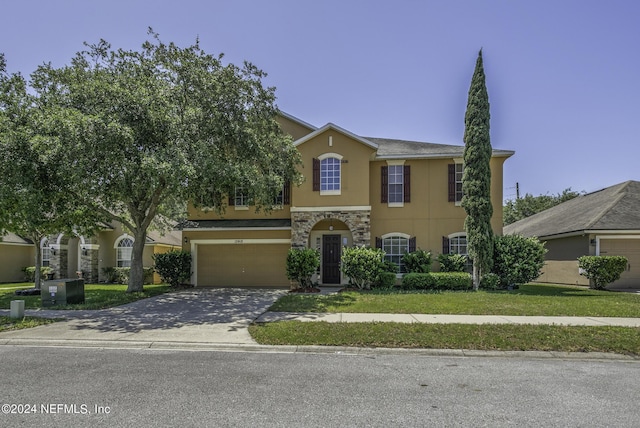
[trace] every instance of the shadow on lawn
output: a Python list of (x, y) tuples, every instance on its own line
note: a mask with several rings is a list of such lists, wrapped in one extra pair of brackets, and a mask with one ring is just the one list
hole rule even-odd
[(335, 306), (347, 306), (353, 304), (357, 299), (348, 293), (335, 293), (337, 294), (319, 295), (309, 295), (289, 294), (283, 297), (270, 307), (269, 310), (275, 312), (326, 312), (328, 307)]

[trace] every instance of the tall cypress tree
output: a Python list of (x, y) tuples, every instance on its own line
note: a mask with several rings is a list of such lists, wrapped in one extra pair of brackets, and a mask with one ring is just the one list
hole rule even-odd
[(490, 141), (490, 109), (483, 65), (482, 50), (480, 50), (469, 90), (467, 108), (465, 116), (465, 126), (464, 139), (465, 145), (464, 154), (463, 195), (462, 204), (467, 214), (464, 225), (467, 236), (468, 253), (473, 262), (473, 287), (477, 291), (482, 274), (490, 271), (492, 264), (493, 242), (493, 233), (491, 225), (491, 219), (493, 212), (491, 201), (491, 178), (490, 161), (492, 154), (492, 149)]

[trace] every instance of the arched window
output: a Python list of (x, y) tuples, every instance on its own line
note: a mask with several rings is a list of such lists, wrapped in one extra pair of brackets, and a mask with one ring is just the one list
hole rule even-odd
[(467, 246), (467, 238), (465, 234), (457, 234), (449, 237), (449, 254), (459, 254), (467, 256), (468, 255)]
[(133, 238), (125, 235), (117, 242), (116, 249), (116, 267), (131, 267), (131, 260), (133, 244)]
[(399, 267), (398, 273), (406, 273), (406, 268), (402, 262), (402, 256), (407, 252), (409, 252), (409, 245), (410, 237), (409, 235), (397, 233), (398, 234), (388, 234), (382, 236), (382, 248), (385, 253), (385, 259), (394, 263)]
[(44, 238), (41, 242), (41, 246), (42, 266), (46, 267), (50, 266), (50, 259), (51, 251), (48, 238)]

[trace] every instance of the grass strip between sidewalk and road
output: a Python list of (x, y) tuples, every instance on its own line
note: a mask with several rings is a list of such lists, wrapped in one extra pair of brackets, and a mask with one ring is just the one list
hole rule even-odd
[(59, 320), (53, 319), (42, 318), (32, 317), (27, 317), (14, 319), (6, 316), (0, 316), (0, 332), (5, 331), (22, 329), (36, 327), (41, 325), (50, 324)]
[(640, 356), (640, 328), (600, 326), (596, 327), (584, 326), (485, 324), (481, 325), (459, 324), (411, 324), (388, 322), (354, 323), (343, 323), (284, 321), (270, 323), (254, 324), (249, 327), (250, 334), (258, 343), (266, 345), (301, 345), (402, 348), (451, 349), (519, 351), (596, 352), (606, 352)]
[[(45, 308), (47, 309), (84, 310), (90, 310), (110, 308), (168, 292), (172, 289), (167, 284), (157, 285), (144, 285), (144, 292), (126, 293), (127, 285), (113, 284), (87, 284), (84, 286), (85, 294), (85, 303), (81, 304), (63, 305), (57, 305)], [(11, 300), (25, 300), (25, 309), (33, 309), (42, 308), (40, 295), (32, 296), (21, 296), (15, 295), (15, 290), (20, 289), (33, 288), (33, 283), (26, 283), (22, 284), (2, 284), (0, 288), (0, 309), (9, 309)]]

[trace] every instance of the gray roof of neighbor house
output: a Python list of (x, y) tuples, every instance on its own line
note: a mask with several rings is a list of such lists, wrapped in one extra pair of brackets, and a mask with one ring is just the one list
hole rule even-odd
[(24, 238), (12, 232), (7, 232), (7, 233), (1, 236), (0, 237), (0, 242), (11, 244), (27, 244), (29, 245), (34, 243), (29, 239), (27, 238)]
[(640, 230), (640, 181), (628, 181), (588, 194), (582, 195), (524, 219), (503, 227), (503, 234), (517, 234), (525, 236), (551, 237), (579, 232), (607, 230), (611, 231)]

